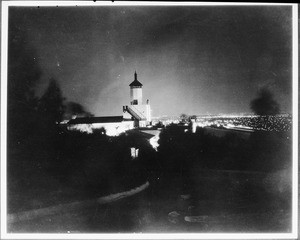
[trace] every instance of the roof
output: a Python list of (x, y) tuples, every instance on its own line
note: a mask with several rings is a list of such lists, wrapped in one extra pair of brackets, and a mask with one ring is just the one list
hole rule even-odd
[(138, 80), (134, 80), (129, 86), (136, 86), (140, 87), (143, 86)]
[(142, 87), (143, 86), (137, 79), (137, 74), (135, 71), (134, 76), (134, 81), (128, 86), (133, 87), (133, 86), (136, 87)]
[(87, 117), (71, 119), (68, 123), (69, 124), (84, 124), (99, 123), (103, 123), (118, 122), (122, 122), (123, 120), (123, 116), (107, 116), (103, 117)]

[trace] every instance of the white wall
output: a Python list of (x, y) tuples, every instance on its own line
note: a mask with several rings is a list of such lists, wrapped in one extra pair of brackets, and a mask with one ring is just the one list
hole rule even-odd
[(123, 122), (111, 123), (103, 123), (83, 124), (79, 124), (71, 125), (67, 128), (70, 130), (76, 130), (81, 132), (92, 133), (94, 129), (99, 129), (103, 128), (106, 130), (106, 134), (109, 136), (118, 136), (119, 134), (131, 129), (133, 129), (134, 125), (134, 122), (132, 121), (121, 121)]
[(130, 91), (130, 102), (132, 102), (134, 100), (138, 100), (138, 104), (142, 104), (142, 88), (131, 88)]
[(131, 119), (132, 118), (131, 114), (129, 114), (126, 110), (125, 114), (123, 111), (123, 119)]

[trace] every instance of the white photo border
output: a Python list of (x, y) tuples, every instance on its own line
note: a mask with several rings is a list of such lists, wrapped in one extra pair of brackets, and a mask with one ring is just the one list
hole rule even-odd
[[(132, 2), (126, 1), (118, 2), (104, 1), (106, 2), (92, 1), (2, 1), (1, 6), (1, 93), (1, 234), (0, 239), (297, 239), (298, 237), (298, 4), (273, 3), (241, 3), (195, 2)], [(6, 169), (7, 165), (6, 161), (7, 135), (7, 63), (8, 53), (7, 49), (8, 43), (8, 11), (10, 6), (36, 6), (53, 7), (57, 6), (72, 7), (76, 6), (80, 7), (85, 6), (291, 6), (293, 18), (292, 23), (293, 27), (292, 52), (293, 57), (292, 61), (293, 73), (293, 127), (293, 164), (292, 177), (293, 181), (292, 188), (293, 192), (292, 197), (292, 229), (291, 233), (181, 233), (171, 234), (167, 233), (163, 234), (150, 233), (138, 234), (140, 233), (130, 234), (38, 234), (25, 234), (7, 233), (7, 187)]]

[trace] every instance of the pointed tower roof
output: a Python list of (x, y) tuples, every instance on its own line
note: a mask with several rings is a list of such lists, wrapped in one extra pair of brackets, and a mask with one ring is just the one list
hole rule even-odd
[(133, 87), (142, 87), (143, 86), (137, 79), (137, 74), (135, 70), (134, 77), (134, 81), (128, 86)]

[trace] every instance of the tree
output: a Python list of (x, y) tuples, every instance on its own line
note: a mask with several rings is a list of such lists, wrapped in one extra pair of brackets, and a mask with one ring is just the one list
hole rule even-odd
[(61, 133), (59, 123), (61, 122), (64, 112), (64, 99), (61, 91), (55, 79), (51, 78), (49, 84), (49, 85), (40, 99), (38, 107), (39, 119), (37, 127), (38, 129), (38, 141), (39, 146), (34, 152), (40, 151), (42, 157), (37, 160), (43, 167), (46, 171), (52, 174), (59, 173), (60, 166), (62, 161), (60, 157), (61, 153), (61, 146), (63, 138), (60, 133)]
[(61, 122), (64, 112), (65, 107), (64, 106), (63, 101), (64, 103), (64, 98), (60, 89), (55, 79), (51, 78), (50, 81), (49, 85), (44, 94), (41, 98), (39, 102), (39, 108), (38, 108), (44, 122), (49, 124), (51, 125), (55, 125), (60, 122)]
[(66, 105), (65, 114), (64, 118), (66, 119), (70, 119), (74, 117), (91, 117), (94, 115), (85, 110), (85, 109), (81, 104), (74, 102), (68, 102)]
[(187, 114), (183, 113), (180, 115), (180, 118), (181, 122), (186, 123), (188, 123), (190, 119), (190, 118)]
[(257, 98), (251, 101), (250, 106), (253, 112), (259, 115), (274, 115), (279, 113), (280, 112), (280, 108), (278, 103), (273, 99), (273, 95), (272, 94), (267, 88), (264, 88), (260, 90)]

